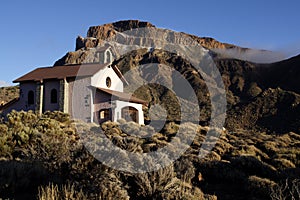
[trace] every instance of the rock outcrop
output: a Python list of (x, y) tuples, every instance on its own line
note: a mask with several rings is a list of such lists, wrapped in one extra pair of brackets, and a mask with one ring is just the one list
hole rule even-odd
[[(87, 37), (78, 36), (76, 40), (76, 47), (75, 51), (88, 51), (92, 48), (98, 47), (103, 45), (104, 41), (115, 36), (117, 33), (121, 33), (127, 31), (139, 28), (156, 28), (152, 23), (135, 20), (126, 20), (124, 21), (120, 21), (113, 23), (106, 24), (98, 26), (91, 26), (88, 30)], [(244, 52), (248, 50), (247, 48), (243, 48), (230, 44), (220, 42), (212, 38), (206, 37), (200, 37), (184, 33), (178, 33), (179, 37), (183, 35), (190, 38), (201, 45), (205, 48), (215, 52), (218, 49), (226, 50), (233, 49), (239, 52)], [(78, 64), (86, 62), (85, 56), (80, 56), (83, 54), (80, 52), (75, 53), (73, 52), (68, 52), (65, 56), (57, 61), (54, 65)], [(222, 53), (223, 54), (217, 54), (222, 57), (229, 57)], [(176, 34), (174, 40), (181, 40), (176, 38)]]
[[(224, 43), (220, 42), (213, 38), (207, 37), (201, 37), (185, 33), (180, 33), (182, 37), (182, 35), (190, 38), (197, 43), (201, 45), (205, 48), (210, 50), (215, 57), (220, 58), (231, 58), (255, 62), (258, 63), (270, 63), (279, 61), (284, 58), (281, 54), (269, 51), (263, 50), (259, 50), (247, 48), (240, 47), (232, 44)], [(76, 45), (75, 52), (82, 50), (88, 52), (92, 48), (102, 46), (105, 41), (115, 36), (119, 33), (140, 28), (152, 28), (155, 30), (156, 27), (151, 23), (137, 20), (125, 20), (112, 23), (102, 25), (98, 26), (91, 26), (88, 30), (86, 37), (78, 36), (76, 40)], [(81, 53), (68, 52), (67, 54), (57, 61), (54, 65), (77, 64), (86, 62), (85, 56), (81, 56)], [(175, 34), (175, 40), (180, 40), (180, 38), (176, 38)]]
[(125, 21), (120, 21), (113, 23), (106, 24), (99, 26), (91, 26), (88, 30), (86, 39), (80, 36), (76, 39), (76, 50), (78, 50), (82, 48), (90, 48), (94, 47), (101, 46), (101, 45), (103, 41), (116, 35), (117, 32), (122, 32), (134, 29), (140, 28), (151, 27), (156, 27), (149, 22), (145, 22), (137, 20), (129, 20)]

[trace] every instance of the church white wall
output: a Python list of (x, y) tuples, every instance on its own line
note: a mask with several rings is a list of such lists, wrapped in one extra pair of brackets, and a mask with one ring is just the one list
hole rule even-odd
[[(101, 70), (93, 76), (91, 78), (91, 85), (97, 87), (113, 90), (123, 92), (123, 83), (122, 81), (111, 67), (107, 67)], [(111, 86), (109, 87), (107, 87), (106, 83), (106, 79), (108, 76), (111, 80)]]

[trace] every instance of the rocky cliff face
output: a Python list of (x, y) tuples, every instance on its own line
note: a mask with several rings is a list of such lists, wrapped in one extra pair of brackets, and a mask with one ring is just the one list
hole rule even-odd
[[(119, 21), (114, 23), (106, 24), (99, 26), (94, 26), (90, 27), (87, 33), (87, 37), (85, 38), (79, 36), (76, 41), (76, 50), (83, 48), (87, 48), (96, 47), (102, 44), (101, 41), (105, 40), (114, 36), (115, 36), (117, 32), (122, 32), (138, 28), (155, 27), (154, 25), (148, 22), (144, 22), (136, 20), (129, 20), (127, 21)], [(220, 42), (212, 38), (206, 37), (199, 37), (194, 35), (186, 34), (186, 35), (191, 37), (192, 39), (196, 41), (204, 47), (208, 49), (228, 49), (235, 48), (241, 50), (239, 51), (246, 50), (246, 48), (241, 48), (234, 45), (229, 44)]]
[(99, 26), (94, 26), (90, 27), (87, 33), (87, 37), (85, 38), (84, 38), (80, 36), (76, 39), (76, 51), (82, 48), (91, 48), (99, 46), (101, 46), (103, 41), (116, 35), (117, 32), (123, 32), (129, 30), (140, 28), (151, 27), (155, 27), (155, 26), (148, 22), (144, 22), (136, 20), (130, 20), (126, 21), (120, 21), (113, 23), (106, 24)]
[[(87, 33), (87, 37), (78, 36), (76, 40), (76, 47), (75, 52), (69, 52), (63, 57), (57, 61), (54, 65), (76, 64), (80, 63), (89, 62), (93, 62), (93, 60), (86, 60), (86, 54), (93, 48), (97, 47), (102, 46), (105, 41), (115, 36), (119, 33), (140, 28), (156, 28), (152, 23), (136, 20), (125, 20), (98, 26), (94, 26), (90, 27)], [(232, 44), (224, 43), (218, 41), (213, 38), (207, 37), (201, 37), (185, 33), (180, 33), (180, 34), (190, 38), (197, 43), (201, 45), (205, 48), (210, 50), (216, 57), (221, 58), (231, 58), (255, 62), (258, 63), (270, 63), (282, 60), (284, 58), (281, 54), (269, 51), (262, 50), (258, 50), (247, 48), (240, 47)], [(180, 38), (175, 38), (175, 40), (180, 40)]]
[(128, 20), (126, 21), (119, 21), (114, 23), (106, 24), (99, 26), (94, 26), (90, 27), (87, 33), (87, 37), (91, 37), (100, 39), (104, 40), (115, 35), (116, 32), (123, 32), (129, 30), (140, 28), (152, 27), (156, 27), (155, 26), (148, 22), (145, 22), (137, 20)]
[[(127, 20), (125, 21), (120, 21), (113, 23), (106, 24), (99, 26), (94, 26), (90, 27), (87, 33), (87, 37), (78, 36), (76, 40), (76, 47), (75, 52), (69, 52), (62, 58), (57, 61), (54, 65), (77, 64), (81, 63), (86, 62), (85, 51), (89, 51), (91, 47), (92, 48), (102, 46), (104, 41), (114, 36), (118, 33), (122, 33), (122, 32), (131, 30), (139, 28), (156, 28), (152, 23), (135, 20)], [(233, 45), (225, 43), (220, 42), (212, 38), (204, 37), (200, 37), (184, 33), (179, 33), (185, 35), (209, 50), (217, 52), (218, 49), (221, 50), (233, 49), (240, 53), (248, 50), (247, 48), (243, 48)], [(223, 57), (227, 57), (229, 56), (222, 53)], [(217, 54), (220, 56), (222, 54)]]

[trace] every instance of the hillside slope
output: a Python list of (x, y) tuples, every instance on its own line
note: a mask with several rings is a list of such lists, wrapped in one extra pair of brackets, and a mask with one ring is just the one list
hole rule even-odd
[(15, 98), (17, 98), (19, 95), (19, 87), (17, 86), (12, 86), (8, 87), (1, 87), (0, 90), (0, 106), (4, 105)]

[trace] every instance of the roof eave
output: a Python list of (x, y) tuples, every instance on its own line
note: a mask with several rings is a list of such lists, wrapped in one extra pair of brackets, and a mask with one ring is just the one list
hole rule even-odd
[[(132, 97), (136, 99), (131, 99), (130, 97), (130, 99), (119, 97), (117, 98), (120, 98), (120, 100), (126, 101), (134, 103), (137, 103), (145, 105), (149, 104), (145, 101), (141, 99), (136, 98), (138, 97)], [(105, 91), (110, 89), (106, 89), (97, 87), (91, 85), (87, 87), (90, 89), (94, 89), (99, 90), (106, 93), (111, 95), (111, 93), (107, 91)], [(109, 91), (112, 91), (112, 93), (115, 91), (111, 90)], [(120, 93), (124, 93), (125, 94), (124, 92), (120, 92)], [(117, 96), (116, 93), (115, 96)], [(117, 90), (116, 92), (118, 92)]]
[(127, 81), (119, 69), (114, 65), (112, 65), (112, 67), (115, 72), (123, 82), (124, 83), (127, 85), (129, 85), (128, 81)]

